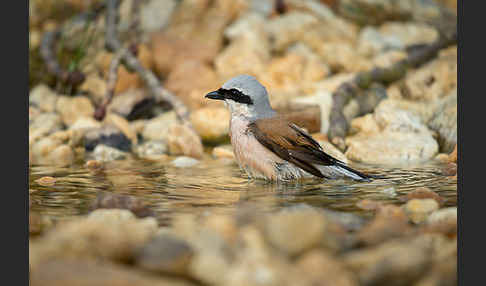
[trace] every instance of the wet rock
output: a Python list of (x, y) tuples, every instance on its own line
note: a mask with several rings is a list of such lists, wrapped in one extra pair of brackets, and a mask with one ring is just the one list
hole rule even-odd
[(131, 211), (136, 217), (142, 218), (150, 216), (154, 216), (154, 214), (150, 207), (140, 199), (134, 196), (130, 196), (126, 195), (111, 193), (99, 193), (94, 201), (90, 207), (91, 210), (102, 209), (125, 209)]
[(69, 130), (85, 130), (101, 128), (102, 127), (102, 123), (98, 121), (91, 117), (79, 117), (69, 128)]
[(41, 234), (51, 227), (52, 227), (53, 223), (51, 219), (48, 217), (42, 215), (37, 212), (29, 210), (29, 234), (30, 236), (37, 235)]
[(285, 256), (278, 255), (268, 248), (263, 237), (256, 227), (252, 226), (247, 226), (242, 229), (240, 233), (240, 241), (242, 248), (236, 255), (236, 260), (227, 272), (223, 281), (222, 285), (275, 285), (297, 285), (299, 280), (297, 273)]
[(301, 272), (302, 285), (331, 285), (342, 286), (359, 285), (357, 278), (352, 272), (348, 270), (344, 264), (335, 257), (321, 250), (314, 250), (305, 254), (296, 261), (296, 266)]
[(391, 205), (385, 205), (378, 208), (374, 218), (356, 233), (356, 239), (359, 244), (370, 245), (376, 245), (389, 239), (396, 238), (403, 236), (407, 236), (412, 233), (413, 230), (409, 224), (408, 219), (403, 209), (397, 206)]
[(166, 233), (158, 235), (153, 238), (146, 244), (140, 248), (136, 255), (136, 265), (143, 269), (156, 272), (163, 273), (182, 275), (187, 273), (189, 265), (194, 254), (193, 250), (189, 244), (173, 235), (172, 235)]
[(222, 145), (224, 146), (219, 146), (214, 148), (212, 152), (213, 157), (220, 159), (219, 158), (235, 159), (235, 155), (234, 154), (232, 145)]
[(348, 148), (345, 154), (348, 159), (359, 162), (363, 162), (373, 164), (393, 164), (411, 162), (424, 161), (431, 158), (437, 153), (438, 145), (436, 141), (429, 135), (399, 134), (401, 133), (381, 133), (371, 137), (347, 137), (346, 142)]
[(69, 126), (75, 123), (78, 118), (85, 117), (93, 117), (94, 113), (94, 108), (91, 102), (87, 97), (83, 96), (67, 97), (69, 96), (59, 96), (59, 97), (56, 103), (56, 111), (60, 114), (64, 124)]
[(215, 144), (230, 139), (228, 138), (229, 128), (230, 114), (227, 108), (222, 107), (218, 108), (207, 107), (199, 109), (191, 113), (190, 119), (195, 131), (200, 135), (203, 142)]
[(426, 187), (420, 187), (408, 193), (404, 198), (404, 200), (409, 201), (413, 199), (433, 199), (440, 205), (444, 203), (445, 199), (439, 195), (437, 193)]
[(451, 237), (457, 237), (457, 207), (450, 207), (446, 208), (440, 209), (431, 213), (427, 218), (425, 222), (424, 231), (429, 232), (438, 232), (443, 233)]
[(106, 285), (119, 286), (125, 286), (134, 285), (147, 286), (151, 285), (156, 286), (190, 286), (195, 284), (179, 278), (171, 277), (164, 277), (153, 275), (138, 271), (130, 267), (112, 263), (101, 262), (95, 262), (85, 259), (71, 260), (73, 259), (62, 259), (47, 262), (30, 271), (30, 280), (32, 284), (41, 286), (45, 285), (56, 286), (68, 285), (91, 286), (102, 286)]
[(135, 148), (135, 152), (139, 157), (147, 159), (161, 159), (165, 157), (168, 151), (168, 147), (166, 142), (158, 140), (150, 140), (152, 141), (147, 141), (143, 143)]
[(174, 124), (169, 127), (167, 140), (169, 148), (169, 153), (172, 155), (183, 155), (192, 157), (197, 158), (201, 158), (203, 154), (203, 148), (201, 140), (197, 134), (191, 129), (187, 126), (180, 124)]
[(39, 139), (62, 129), (63, 127), (62, 121), (60, 116), (56, 113), (40, 113), (32, 118), (32, 120), (29, 116), (29, 144), (34, 142)]
[(117, 128), (111, 125), (105, 125), (100, 128), (87, 131), (84, 135), (84, 146), (87, 151), (93, 151), (99, 144), (103, 145), (123, 151), (131, 151), (132, 146), (132, 142)]
[(186, 168), (191, 167), (199, 163), (199, 160), (197, 160), (193, 158), (184, 156), (179, 156), (181, 157), (178, 157), (170, 163), (174, 166), (178, 168)]
[(122, 132), (131, 142), (132, 146), (133, 146), (137, 145), (138, 141), (136, 132), (134, 131), (128, 121), (124, 118), (116, 114), (112, 113), (108, 113), (105, 117), (103, 122), (108, 125), (112, 125), (114, 126)]
[[(393, 164), (411, 162), (424, 161), (433, 158), (437, 153), (439, 147), (432, 134), (417, 115), (405, 110), (397, 108), (387, 103), (387, 101), (383, 101), (376, 107), (373, 117), (367, 116), (366, 120), (357, 118), (351, 122), (353, 130), (358, 132), (357, 134), (346, 138), (346, 144), (348, 148), (345, 154), (347, 158), (354, 161), (370, 163), (385, 164)], [(370, 122), (372, 118), (376, 122), (374, 123)]]
[(172, 0), (156, 1), (153, 0), (142, 6), (139, 11), (140, 28), (143, 32), (147, 33), (154, 32), (158, 31), (164, 28), (168, 23), (176, 5), (176, 1)]
[(29, 94), (29, 104), (39, 108), (42, 112), (54, 112), (56, 107), (57, 94), (53, 91), (47, 86), (43, 84), (38, 85), (31, 90)]
[(380, 201), (371, 200), (367, 199), (363, 199), (356, 203), (356, 206), (361, 209), (364, 210), (370, 210), (375, 211), (382, 207), (383, 207), (384, 204)]
[(168, 132), (170, 127), (177, 122), (176, 116), (175, 112), (171, 111), (160, 115), (146, 122), (144, 126), (142, 131), (142, 135), (145, 140), (156, 140), (163, 141), (168, 139)]
[(294, 210), (284, 210), (274, 214), (268, 215), (265, 219), (264, 234), (269, 243), (284, 253), (291, 256), (295, 256), (321, 244), (326, 230), (326, 220), (324, 216), (316, 210), (310, 209), (298, 209)]
[(437, 201), (433, 199), (410, 199), (404, 207), (405, 212), (411, 221), (416, 224), (419, 224), (425, 221), (430, 214), (438, 209), (439, 205)]
[(115, 148), (102, 144), (97, 144), (93, 151), (92, 155), (94, 159), (103, 162), (109, 162), (109, 161), (125, 159), (127, 157), (127, 153)]
[(357, 274), (360, 285), (409, 285), (423, 274), (428, 268), (432, 261), (432, 253), (433, 249), (429, 242), (418, 238), (411, 241), (409, 239), (403, 240), (392, 240), (376, 246), (354, 251), (344, 254), (343, 261), (347, 267)]
[(231, 42), (222, 52), (218, 54), (214, 60), (214, 64), (219, 77), (226, 80), (237, 75), (243, 74), (247, 74), (256, 76), (264, 73), (267, 64), (270, 59), (270, 45), (268, 41), (268, 37), (264, 28), (264, 20), (262, 16), (258, 14), (253, 13), (242, 16), (225, 30), (225, 36), (229, 38)]
[(36, 268), (48, 261), (66, 258), (77, 259), (87, 258), (102, 259), (121, 262), (126, 262), (133, 259), (136, 249), (146, 243), (155, 233), (157, 229), (157, 221), (153, 218), (138, 219), (129, 210), (99, 209), (90, 213), (88, 216), (76, 218), (70, 221), (59, 223), (47, 233), (34, 242), (31, 243), (29, 256), (32, 268)]
[(62, 140), (55, 138), (49, 137), (45, 137), (34, 143), (29, 151), (30, 164), (47, 165), (66, 166), (72, 164), (75, 158), (75, 154), (73, 148), (66, 144), (63, 144)]

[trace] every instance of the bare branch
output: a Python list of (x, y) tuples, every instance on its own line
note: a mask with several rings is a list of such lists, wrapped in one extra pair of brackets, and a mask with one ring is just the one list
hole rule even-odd
[(94, 117), (98, 120), (102, 120), (105, 116), (107, 107), (111, 102), (114, 95), (118, 74), (118, 68), (120, 65), (122, 54), (121, 52), (117, 52), (114, 56), (110, 64), (107, 87), (107, 92), (103, 101), (101, 105), (96, 109)]
[(139, 74), (139, 75), (145, 82), (151, 91), (156, 100), (167, 102), (171, 105), (176, 113), (179, 120), (183, 123), (192, 126), (189, 121), (189, 109), (175, 96), (169, 91), (164, 88), (163, 87), (158, 79), (152, 71), (143, 67), (140, 62), (128, 48), (122, 46), (117, 37), (116, 26), (117, 28), (117, 20), (118, 16), (117, 9), (119, 1), (117, 0), (107, 0), (106, 26), (106, 47), (111, 51), (118, 51), (121, 55), (123, 63), (127, 68)]
[(449, 38), (443, 37), (429, 45), (416, 45), (408, 48), (408, 57), (405, 59), (396, 63), (389, 67), (383, 68), (375, 68), (369, 71), (358, 73), (351, 81), (341, 84), (333, 94), (333, 104), (330, 116), (330, 127), (328, 132), (328, 136), (333, 144), (337, 145), (340, 149), (344, 149), (344, 138), (349, 130), (349, 125), (343, 113), (343, 108), (349, 101), (357, 96), (359, 92), (368, 89), (374, 83), (389, 84), (404, 77), (409, 68), (415, 68), (427, 62), (437, 56), (440, 50), (456, 43), (457, 41), (456, 33), (451, 33)]

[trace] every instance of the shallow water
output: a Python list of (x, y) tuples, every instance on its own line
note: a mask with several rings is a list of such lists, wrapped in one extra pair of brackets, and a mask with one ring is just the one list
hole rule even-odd
[[(30, 166), (30, 188), (32, 204), (31, 210), (37, 211), (54, 219), (66, 219), (77, 215), (89, 213), (91, 205), (99, 193), (106, 192), (133, 195), (146, 202), (156, 214), (157, 218), (161, 224), (166, 224), (175, 213), (198, 213), (210, 210), (216, 212), (233, 212), (241, 204), (249, 202), (253, 207), (265, 211), (271, 211), (279, 208), (303, 203), (332, 210), (358, 214), (366, 217), (371, 213), (360, 209), (355, 204), (363, 199), (369, 199), (402, 204), (401, 198), (409, 192), (419, 187), (427, 187), (435, 191), (445, 199), (445, 206), (457, 206), (457, 180), (443, 175), (441, 171), (446, 165), (433, 162), (397, 167), (352, 164), (353, 167), (365, 172), (386, 177), (367, 183), (363, 183), (346, 180), (323, 181), (312, 179), (297, 183), (269, 183), (261, 181), (249, 181), (235, 164), (225, 160), (204, 159), (194, 167), (186, 168), (176, 168), (167, 163), (134, 159), (106, 163), (103, 170), (95, 171), (88, 169), (81, 164), (68, 167)], [(36, 180), (44, 176), (51, 176), (58, 179), (53, 186), (40, 186)]]

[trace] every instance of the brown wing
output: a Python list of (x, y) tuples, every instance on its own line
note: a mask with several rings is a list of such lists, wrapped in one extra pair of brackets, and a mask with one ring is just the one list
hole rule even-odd
[(312, 164), (323, 165), (332, 165), (342, 162), (334, 158), (323, 152), (321, 146), (308, 134), (294, 124), (280, 117), (275, 117), (268, 119), (261, 119), (249, 124), (248, 129), (260, 143), (281, 158), (289, 162), (318, 177), (326, 177)]

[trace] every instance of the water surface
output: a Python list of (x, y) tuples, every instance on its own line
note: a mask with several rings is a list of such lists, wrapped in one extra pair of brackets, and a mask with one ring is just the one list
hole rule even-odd
[[(362, 171), (386, 177), (365, 183), (346, 180), (323, 181), (315, 179), (294, 183), (270, 183), (262, 181), (248, 180), (236, 164), (226, 160), (205, 159), (195, 166), (187, 168), (175, 168), (167, 162), (156, 162), (138, 159), (131, 159), (106, 163), (102, 171), (89, 170), (81, 164), (65, 167), (31, 166), (29, 170), (30, 174), (31, 209), (56, 219), (67, 219), (74, 216), (89, 213), (91, 205), (99, 193), (108, 192), (136, 196), (149, 205), (161, 223), (168, 222), (173, 215), (179, 213), (198, 213), (210, 210), (216, 212), (233, 212), (240, 204), (249, 202), (252, 206), (264, 211), (271, 211), (279, 208), (303, 203), (317, 207), (367, 216), (371, 214), (358, 208), (355, 204), (363, 199), (370, 199), (393, 203), (403, 203), (400, 198), (419, 187), (427, 187), (435, 191), (445, 199), (445, 206), (457, 206), (457, 180), (441, 174), (445, 164), (433, 162), (397, 167), (354, 164), (352, 166)], [(36, 180), (44, 176), (51, 176), (59, 179), (53, 186), (40, 186)]]

